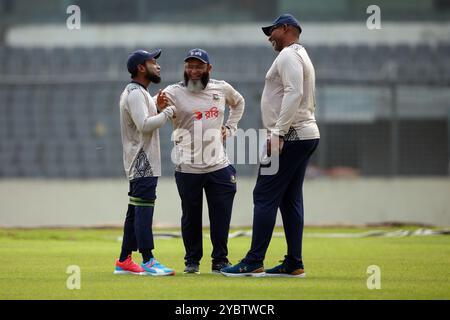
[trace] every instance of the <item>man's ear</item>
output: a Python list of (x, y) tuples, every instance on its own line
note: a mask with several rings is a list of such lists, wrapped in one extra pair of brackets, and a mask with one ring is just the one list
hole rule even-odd
[(208, 64), (207, 69), (207, 70), (209, 73), (212, 69), (212, 65), (210, 64)]
[(146, 72), (146, 69), (144, 65), (141, 64), (137, 66), (138, 72), (142, 72), (140, 73)]

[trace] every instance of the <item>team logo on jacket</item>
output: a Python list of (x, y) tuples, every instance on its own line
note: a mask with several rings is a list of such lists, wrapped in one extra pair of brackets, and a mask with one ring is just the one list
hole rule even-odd
[(220, 100), (220, 98), (219, 94), (213, 94), (213, 100), (218, 101), (216, 100)]

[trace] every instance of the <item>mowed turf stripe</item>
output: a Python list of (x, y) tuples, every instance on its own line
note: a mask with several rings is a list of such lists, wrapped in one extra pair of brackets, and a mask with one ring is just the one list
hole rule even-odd
[[(201, 275), (182, 275), (184, 248), (181, 239), (156, 240), (154, 254), (164, 264), (176, 269), (177, 276), (161, 278), (113, 275), (114, 262), (120, 250), (120, 242), (116, 239), (121, 236), (121, 230), (22, 230), (14, 234), (13, 230), (1, 230), (0, 235), (0, 254), (6, 263), (0, 264), (0, 299), (265, 299), (449, 299), (450, 239), (446, 236), (421, 237), (345, 239), (308, 238), (304, 240), (304, 256), (307, 279), (267, 278), (246, 278), (232, 279), (210, 273), (210, 261), (211, 245), (209, 240), (204, 239), (204, 257), (200, 267)], [(283, 258), (286, 247), (284, 238), (273, 238), (267, 254), (266, 267), (271, 267)], [(250, 246), (251, 238), (236, 238), (229, 241), (230, 261), (235, 262), (241, 259)], [(367, 289), (367, 267), (375, 264), (381, 268), (381, 290), (371, 290)], [(65, 286), (69, 276), (66, 272), (69, 265), (78, 265), (81, 271), (81, 290), (70, 290)], [(141, 262), (140, 254), (134, 253), (135, 262)]]

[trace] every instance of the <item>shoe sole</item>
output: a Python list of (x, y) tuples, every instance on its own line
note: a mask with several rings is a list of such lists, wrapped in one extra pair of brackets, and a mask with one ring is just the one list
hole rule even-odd
[(155, 273), (145, 272), (143, 273), (142, 274), (142, 275), (147, 276), (174, 276), (175, 274), (175, 272), (167, 273)]
[(211, 269), (211, 273), (214, 274), (221, 274), (221, 271), (219, 271), (223, 268), (219, 269)]
[(145, 273), (143, 272), (138, 272), (124, 271), (120, 271), (116, 270), (112, 273), (118, 275), (130, 274), (137, 275), (142, 275)]
[(265, 273), (265, 276), (268, 277), (279, 277), (296, 278), (304, 278), (306, 277), (306, 273), (301, 274), (297, 275), (285, 274), (275, 274)]
[(264, 272), (252, 273), (232, 273), (220, 272), (222, 275), (230, 277), (264, 277), (265, 275), (265, 273)]
[(183, 272), (183, 274), (200, 274), (200, 271), (196, 272)]

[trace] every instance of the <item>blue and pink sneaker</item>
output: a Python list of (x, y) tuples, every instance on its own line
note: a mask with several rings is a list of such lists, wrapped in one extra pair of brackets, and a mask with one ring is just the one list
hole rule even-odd
[(175, 271), (172, 269), (166, 267), (160, 263), (154, 258), (152, 258), (146, 263), (142, 263), (141, 266), (144, 270), (144, 275), (159, 276), (168, 276), (175, 275)]

